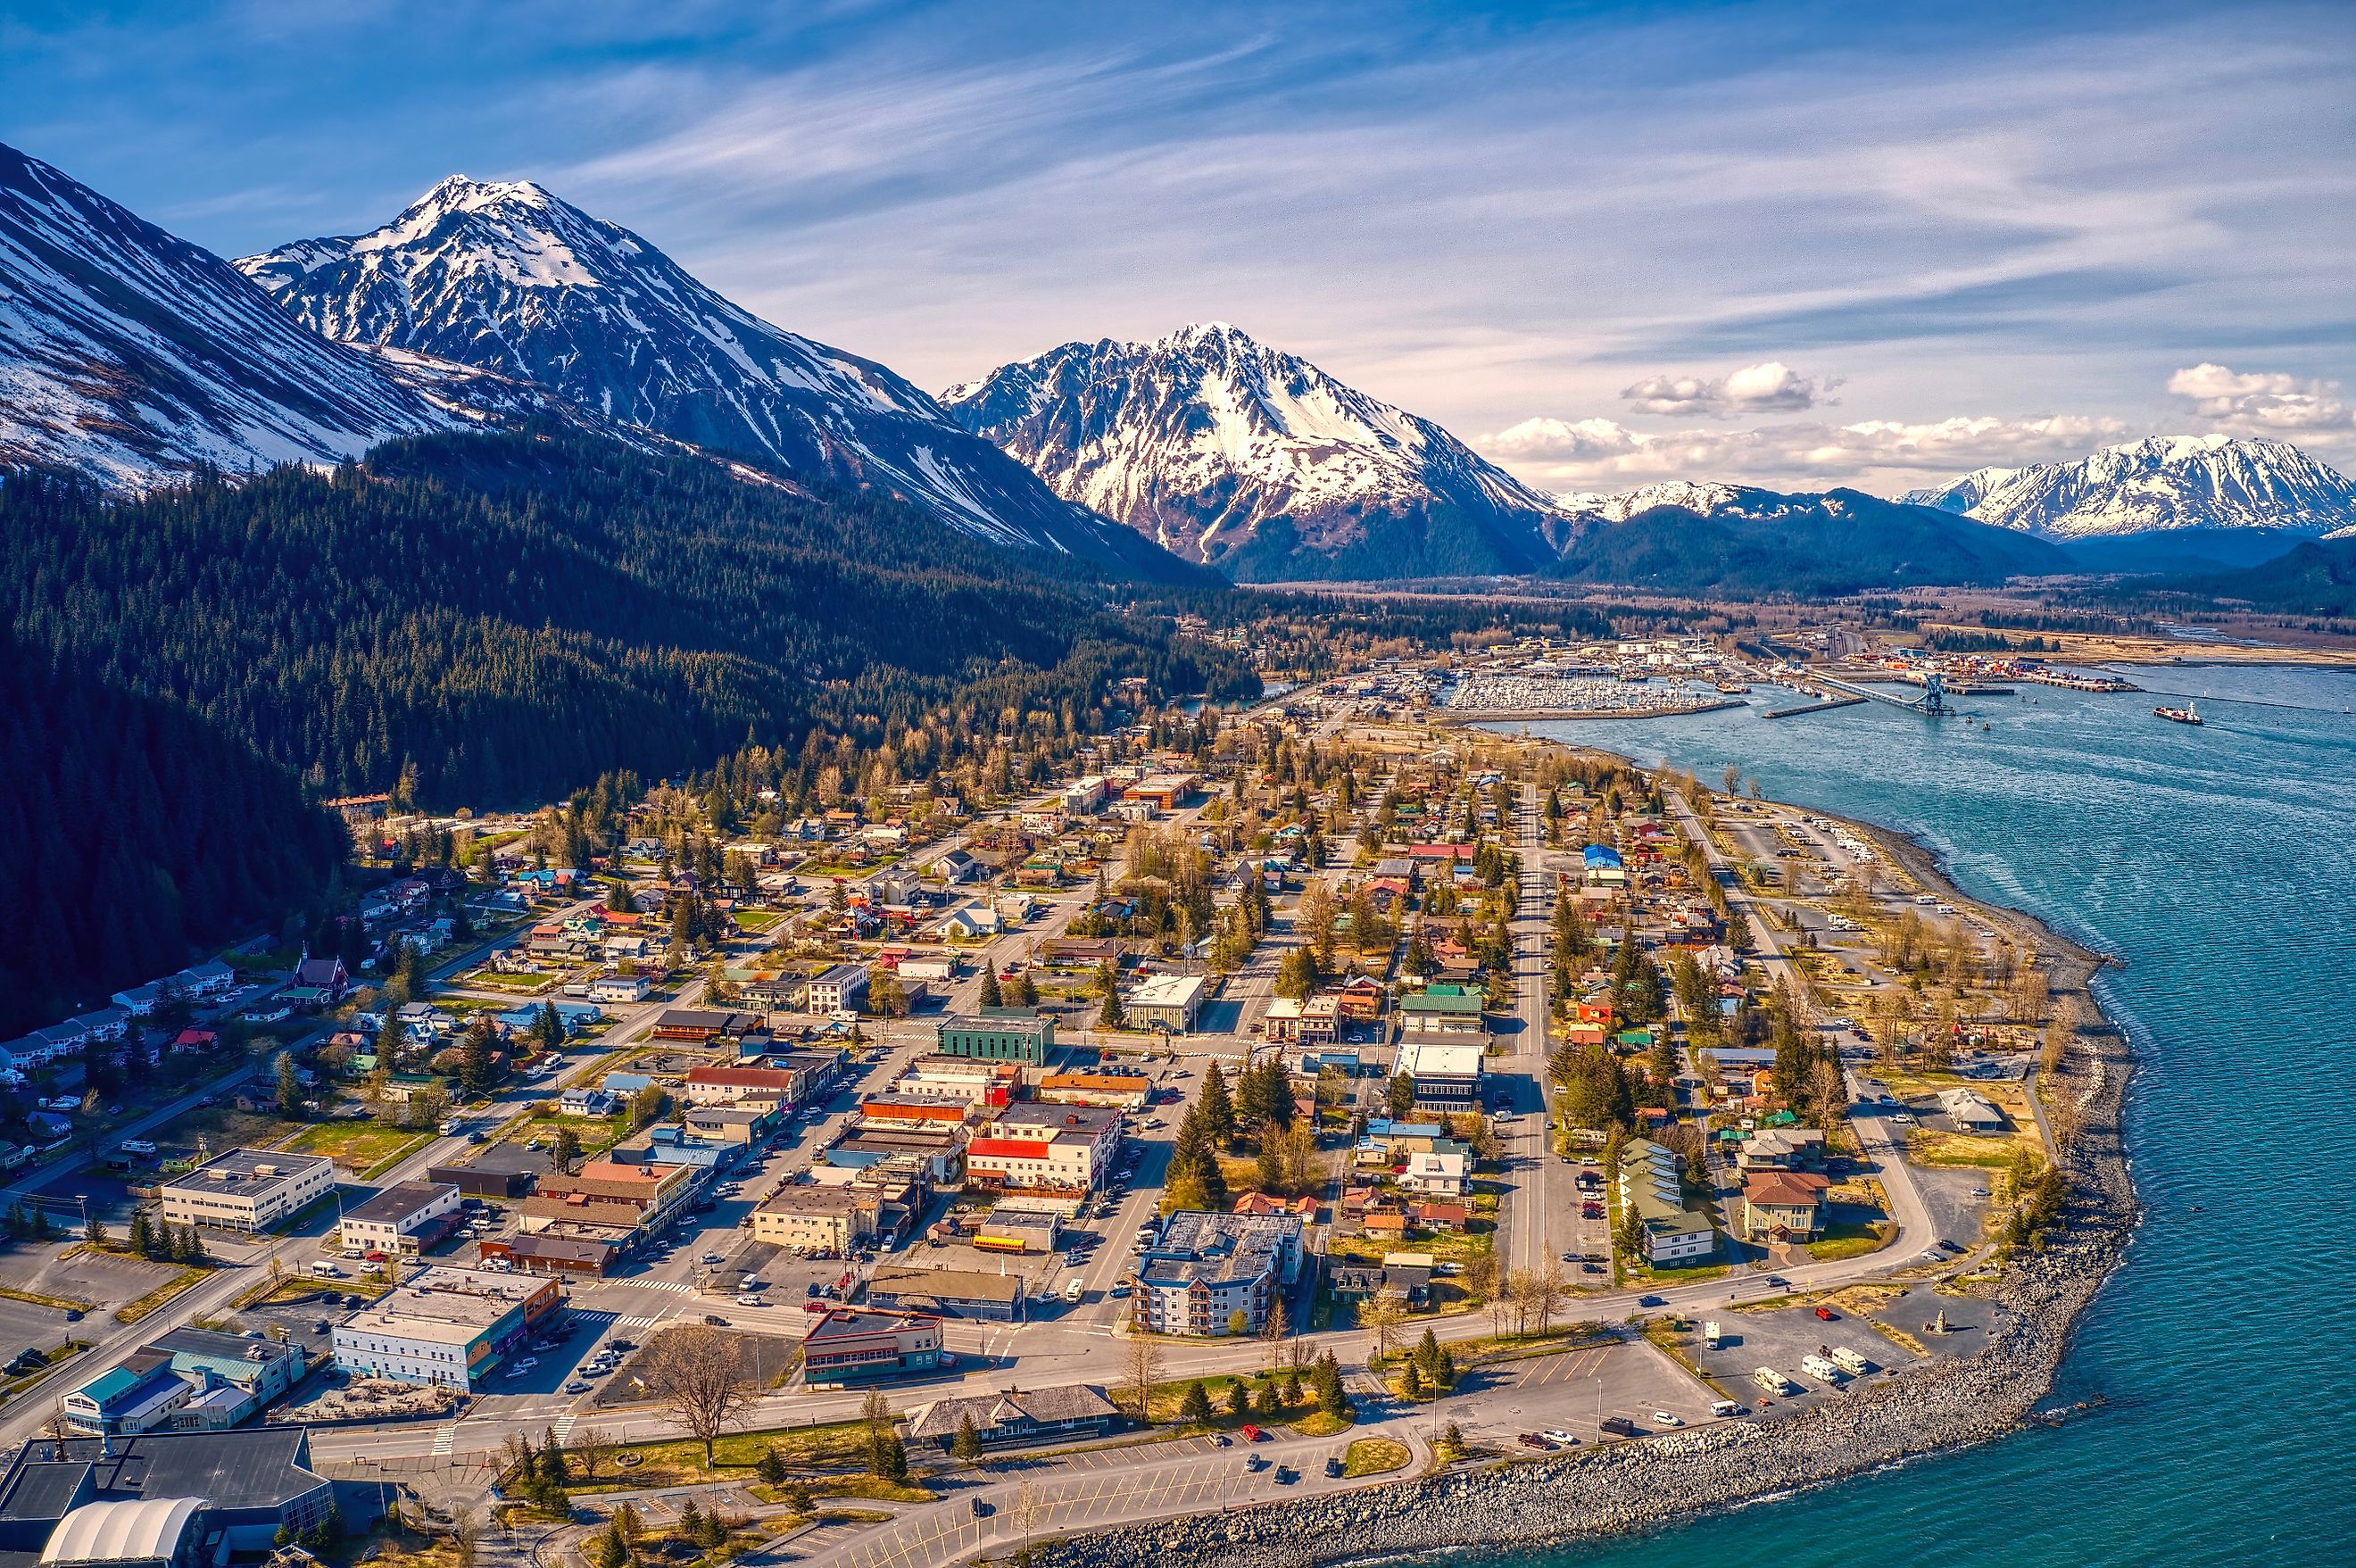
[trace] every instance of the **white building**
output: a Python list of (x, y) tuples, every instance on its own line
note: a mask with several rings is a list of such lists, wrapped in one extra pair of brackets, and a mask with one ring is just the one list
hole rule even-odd
[(343, 1216), (341, 1230), (344, 1246), (391, 1256), (414, 1254), (448, 1226), (448, 1218), (460, 1209), (460, 1188), (449, 1183), (401, 1182), (378, 1193)]
[(166, 1221), (248, 1231), (266, 1230), (329, 1194), (335, 1187), (333, 1160), (321, 1156), (240, 1148), (229, 1150), (161, 1187), (161, 1215)]
[(650, 993), (651, 984), (646, 975), (603, 975), (592, 982), (589, 988), (592, 998), (600, 1002), (632, 1004), (643, 1001)]

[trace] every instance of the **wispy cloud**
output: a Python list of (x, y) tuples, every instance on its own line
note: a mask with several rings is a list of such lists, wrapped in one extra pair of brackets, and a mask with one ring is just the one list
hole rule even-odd
[[(1790, 7), (1594, 5), (1501, 16), (1400, 3), (1076, 7), (1014, 0), (771, 6), (709, 0), (653, 10), (615, 0), (487, 8), (456, 30), (382, 3), (330, 8), (262, 0), (211, 9), (130, 0), (9, 23), (0, 70), (11, 139), (226, 253), (375, 223), (446, 172), (530, 178), (638, 231), (748, 307), (939, 386), (1072, 338), (1156, 336), (1188, 319), (1228, 317), (1389, 400), (1463, 431), (1551, 430), (1538, 479), (1659, 471), (1897, 485), (2061, 442), (2068, 419), (2133, 431), (2195, 419), (2349, 445), (2350, 430), (2321, 416), (2356, 361), (2345, 257), (2356, 252), (2355, 35), (2294, 4), (2098, 10), (2014, 4), (1934, 9), (1818, 0)], [(2288, 383), (2166, 394), (2171, 371), (2254, 364)]]

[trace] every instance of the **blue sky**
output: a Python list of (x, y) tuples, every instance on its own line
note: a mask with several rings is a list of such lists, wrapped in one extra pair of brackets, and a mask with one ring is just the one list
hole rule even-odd
[(1973, 467), (2063, 456), (2152, 431), (2279, 434), (2342, 466), (2356, 462), (2356, 6), (1668, 5), (1554, 6), (888, 4), (743, 5), (0, 4), (0, 136), (224, 254), (380, 224), (445, 173), (529, 178), (643, 234), (721, 290), (782, 325), (880, 360), (936, 389), (1073, 338), (1156, 337), (1191, 320), (1224, 318), (1449, 427), (1537, 483), (1579, 490), (1673, 476), (1898, 487)]

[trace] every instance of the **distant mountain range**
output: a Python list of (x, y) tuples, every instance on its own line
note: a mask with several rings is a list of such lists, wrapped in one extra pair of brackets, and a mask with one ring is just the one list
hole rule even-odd
[(2179, 531), (2255, 530), (2313, 537), (2356, 526), (2356, 484), (2288, 443), (2213, 435), (2153, 437), (2104, 448), (2083, 459), (2023, 467), (1978, 469), (1941, 486), (1909, 492), (1902, 499), (2011, 529), (2072, 542)]
[[(975, 540), (1076, 563), (1085, 574), (1153, 580), (1362, 580), (1533, 575), (1640, 582), (1665, 592), (1826, 591), (1830, 583), (1984, 582), (2003, 572), (2219, 570), (2252, 564), (2308, 537), (2356, 530), (2356, 485), (2288, 444), (2214, 435), (2140, 440), (2066, 463), (1979, 470), (1890, 503), (1852, 491), (1794, 494), (1708, 481), (1669, 480), (1615, 494), (1550, 495), (1517, 479), (1442, 428), (1225, 323), (1188, 327), (1151, 342), (1071, 342), (933, 398), (885, 367), (766, 323), (708, 288), (642, 238), (529, 184), (446, 178), (384, 226), (364, 234), (300, 241), (230, 264), (155, 227), (37, 159), (0, 147), (0, 467), (68, 467), (118, 489), (139, 489), (204, 467), (233, 472), (350, 459), (389, 438), (554, 419), (658, 453), (695, 448), (776, 473), (899, 499)], [(1993, 543), (1981, 531), (2066, 545), (2069, 556)]]
[(1301, 357), (1267, 346), (1225, 322), (1190, 326), (1152, 342), (1072, 342), (948, 391), (942, 400), (951, 414), (1033, 468), (1060, 496), (1125, 522), (1182, 555), (1250, 580), (1473, 575), (1541, 571), (1556, 560), (1560, 517), (1550, 499), (1486, 461), (1439, 425), (1345, 385)]
[(1271, 348), (1228, 324), (1192, 326), (1152, 342), (1073, 342), (948, 391), (942, 401), (953, 414), (1035, 469), (1058, 494), (1130, 523), (1173, 549), (1246, 580), (1388, 579), (1529, 574), (1647, 586), (1667, 593), (1820, 593), (1912, 584), (2000, 582), (2007, 575), (2069, 572), (2072, 563), (2050, 547), (1942, 512), (1846, 491), (1795, 495), (1717, 483), (1670, 480), (1614, 495), (1552, 496), (1525, 485), (1433, 423), (1348, 386), (1299, 356)]

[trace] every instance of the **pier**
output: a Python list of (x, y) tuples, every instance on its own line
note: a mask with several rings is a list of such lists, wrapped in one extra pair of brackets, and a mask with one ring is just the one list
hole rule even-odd
[(1859, 696), (1838, 696), (1826, 698), (1821, 701), (1766, 711), (1762, 716), (1770, 719), (1779, 719), (1858, 705), (1868, 700)]
[(1902, 698), (1885, 692), (1827, 675), (1817, 675), (1813, 678), (1820, 684), (1833, 688), (1857, 699), (1882, 703), (1906, 711), (1934, 717), (1948, 715), (1954, 711), (1946, 702), (1944, 681), (1934, 671), (1927, 677), (1923, 696), (1912, 699)]

